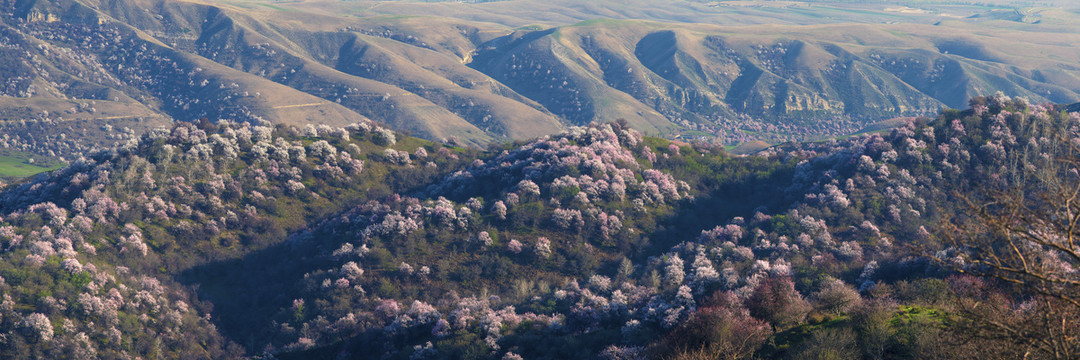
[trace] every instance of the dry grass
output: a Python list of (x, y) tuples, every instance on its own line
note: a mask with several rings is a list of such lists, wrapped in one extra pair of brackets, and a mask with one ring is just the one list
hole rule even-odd
[[(129, 23), (148, 43), (168, 47), (178, 39), (202, 39), (202, 46), (236, 52), (227, 56), (195, 55), (192, 48), (178, 45), (167, 54), (185, 65), (202, 68), (213, 86), (234, 84), (248, 94), (232, 98), (226, 106), (240, 106), (271, 122), (298, 125), (312, 123), (343, 125), (366, 117), (432, 140), (454, 137), (473, 145), (506, 138), (524, 139), (557, 132), (572, 124), (623, 119), (651, 134), (675, 134), (684, 128), (677, 121), (704, 122), (746, 114), (771, 121), (815, 123), (845, 116), (868, 122), (899, 116), (934, 113), (943, 106), (960, 107), (969, 95), (1002, 91), (1037, 101), (1072, 102), (1080, 98), (1080, 29), (1074, 10), (1051, 7), (1004, 10), (1004, 0), (978, 6), (946, 1), (903, 4), (840, 4), (812, 1), (733, 1), (707, 2), (634, 0), (513, 0), (474, 4), (456, 2), (303, 0), (299, 1), (235, 0), (127, 0), (118, 2), (90, 1), (117, 21)], [(150, 99), (143, 105), (130, 99), (101, 103), (94, 114), (73, 113), (64, 118), (163, 117), (163, 111)], [(26, 104), (0, 99), (0, 117), (18, 118), (28, 112), (64, 112), (69, 105), (60, 98)], [(208, 5), (223, 11), (211, 20), (197, 8)], [(162, 19), (131, 9), (160, 9)], [(653, 41), (658, 33), (671, 33), (670, 38)], [(182, 119), (184, 114), (174, 111), (168, 115)], [(169, 34), (179, 28), (191, 33)], [(202, 26), (209, 21), (225, 26)]]

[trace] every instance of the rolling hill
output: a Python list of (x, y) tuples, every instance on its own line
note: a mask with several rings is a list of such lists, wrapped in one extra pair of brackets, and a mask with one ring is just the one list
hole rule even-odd
[[(8, 10), (0, 26), (5, 42), (0, 55), (12, 65), (1, 70), (0, 120), (77, 120), (103, 124), (112, 121), (140, 133), (172, 121), (224, 118), (259, 123), (343, 125), (368, 118), (423, 138), (474, 146), (557, 133), (570, 126), (624, 119), (641, 132), (668, 137), (694, 138), (729, 145), (763, 141), (771, 144), (855, 133), (870, 123), (898, 117), (932, 116), (942, 108), (964, 108), (972, 95), (998, 92), (1029, 98), (1031, 102), (1073, 103), (1080, 99), (1080, 34), (1067, 4), (1019, 9), (1003, 1), (978, 5), (944, 1), (915, 5), (781, 1), (593, 1), (589, 2), (516, 0), (475, 3), (388, 1), (322, 1), (5, 0)], [(95, 141), (72, 147), (114, 146), (114, 139), (91, 136)]]
[(1, 56), (13, 65), (4, 69), (0, 116), (7, 120), (34, 119), (104, 121), (124, 118), (139, 119), (132, 128), (140, 133), (171, 120), (230, 119), (259, 123), (343, 125), (368, 118), (423, 138), (473, 145), (552, 134), (572, 126), (623, 119), (647, 134), (704, 138), (730, 145), (761, 140), (772, 143), (850, 134), (876, 121), (903, 116), (929, 116), (944, 108), (963, 108), (972, 95), (999, 92), (1040, 102), (1070, 103), (1080, 99), (1080, 42), (1072, 11), (1064, 7), (1016, 8), (1001, 4), (926, 3), (916, 7), (881, 4), (746, 1), (596, 2), (513, 0), (481, 3), (350, 1), (322, 1), (5, 0), (10, 10), (0, 24), (6, 40)]

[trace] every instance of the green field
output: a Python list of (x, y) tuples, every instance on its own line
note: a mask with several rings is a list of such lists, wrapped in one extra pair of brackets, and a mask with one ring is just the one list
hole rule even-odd
[[(21, 178), (32, 176), (36, 174), (61, 168), (63, 164), (54, 160), (47, 160), (42, 157), (23, 152), (4, 150), (0, 152), (0, 178), (8, 179)], [(26, 163), (29, 158), (34, 158), (37, 163), (35, 164)]]

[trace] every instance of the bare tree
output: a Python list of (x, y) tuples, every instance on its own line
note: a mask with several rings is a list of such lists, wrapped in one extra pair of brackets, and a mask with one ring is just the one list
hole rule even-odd
[[(1032, 111), (1028, 108), (1022, 116), (1013, 115), (1009, 125), (1014, 138), (1013, 142), (1003, 141), (1008, 151), (1003, 158), (999, 150), (974, 167), (981, 169), (962, 181), (953, 196), (961, 202), (961, 210), (938, 227), (940, 246), (933, 258), (958, 272), (992, 279), (1010, 293), (1007, 297), (987, 296), (985, 292), (967, 294), (970, 301), (961, 302), (959, 308), (963, 318), (987, 337), (1007, 339), (1026, 346), (1023, 357), (1070, 359), (1080, 356), (1080, 227), (1080, 118), (1050, 111)], [(993, 131), (1002, 131), (999, 124)]]

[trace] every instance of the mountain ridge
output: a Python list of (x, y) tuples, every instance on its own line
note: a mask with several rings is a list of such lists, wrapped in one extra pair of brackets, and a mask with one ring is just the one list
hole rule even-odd
[[(1056, 12), (1043, 11), (1039, 24), (982, 18), (955, 19), (933, 24), (934, 13), (907, 13), (908, 23), (873, 25), (876, 20), (900, 15), (868, 5), (864, 19), (842, 17), (815, 26), (803, 17), (786, 25), (763, 25), (757, 8), (737, 6), (709, 8), (687, 3), (704, 17), (722, 14), (745, 14), (743, 20), (711, 24), (672, 21), (678, 5), (650, 16), (609, 13), (605, 3), (582, 7), (553, 2), (542, 7), (566, 6), (588, 18), (530, 27), (519, 25), (537, 14), (513, 10), (529, 2), (511, 1), (469, 5), (438, 4), (447, 11), (435, 17), (410, 3), (357, 3), (358, 7), (315, 1), (274, 5), (253, 1), (224, 4), (202, 2), (42, 0), (12, 0), (8, 27), (62, 52), (76, 54), (86, 68), (100, 68), (111, 61), (106, 71), (117, 81), (102, 82), (69, 74), (74, 82), (92, 84), (129, 100), (133, 113), (187, 121), (205, 116), (254, 121), (345, 124), (367, 117), (428, 139), (481, 146), (491, 142), (555, 134), (568, 126), (624, 119), (649, 134), (705, 136), (728, 146), (759, 139), (774, 143), (851, 134), (869, 123), (900, 116), (928, 116), (945, 107), (961, 108), (970, 96), (996, 91), (1041, 102), (1072, 102), (1080, 98), (1075, 49), (1060, 46), (1076, 36), (1065, 31)], [(194, 103), (206, 86), (174, 84), (154, 90), (139, 84), (154, 68), (123, 64), (128, 70), (116, 70), (125, 61), (144, 61), (132, 54), (110, 61), (112, 54), (75, 42), (55, 42), (57, 38), (110, 29), (131, 29), (124, 47), (161, 47), (152, 54), (213, 72), (209, 86), (240, 86), (216, 97), (230, 99), (207, 106)], [(478, 22), (464, 18), (458, 7), (504, 17), (500, 22)], [(4, 96), (26, 95), (27, 84), (21, 83)], [(381, 8), (401, 10), (401, 15), (372, 13)], [(96, 37), (99, 48), (118, 39)], [(32, 113), (58, 108), (29, 105)], [(369, 15), (352, 18), (339, 16), (358, 11)], [(1046, 54), (1038, 57), (1021, 55), (1033, 51)], [(1021, 30), (1008, 34), (993, 27)], [(810, 12), (832, 11), (830, 7), (819, 7)], [(976, 14), (986, 10), (958, 7)], [(1055, 36), (1033, 36), (1046, 31)]]

